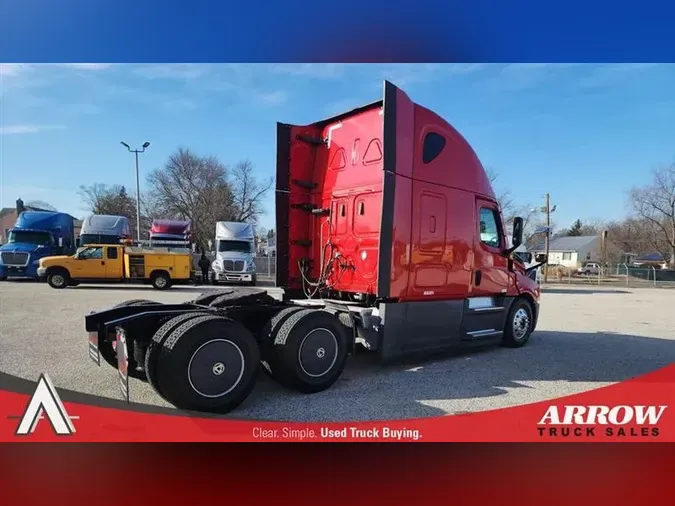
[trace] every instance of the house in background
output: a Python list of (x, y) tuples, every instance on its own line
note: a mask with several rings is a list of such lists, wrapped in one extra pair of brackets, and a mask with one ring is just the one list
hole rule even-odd
[[(602, 241), (602, 237), (598, 235), (596, 236), (569, 236), (551, 239), (549, 250), (549, 259), (548, 264), (553, 266), (558, 265), (575, 269), (581, 267), (588, 262), (600, 262), (603, 260)], [(607, 241), (606, 248), (606, 258), (609, 262), (618, 252), (618, 248), (609, 241)], [(531, 249), (532, 253), (538, 254), (547, 252), (543, 241), (535, 247)]]
[[(32, 206), (26, 206), (21, 199), (17, 199), (15, 207), (0, 209), (0, 244), (6, 244), (8, 240), (9, 232), (15, 225), (18, 217), (23, 211), (50, 211)], [(79, 236), (83, 221), (75, 218), (74, 219), (74, 234), (76, 238)]]

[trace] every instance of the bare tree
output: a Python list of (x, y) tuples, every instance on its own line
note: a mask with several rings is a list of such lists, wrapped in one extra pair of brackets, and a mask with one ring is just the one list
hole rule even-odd
[(192, 224), (192, 232), (199, 246), (204, 247), (213, 236), (216, 221), (235, 221), (236, 215), (232, 189), (227, 179), (227, 169), (216, 157), (201, 157), (189, 150), (180, 148), (171, 156), (163, 168), (152, 171), (148, 176), (147, 211), (164, 218), (189, 220)]
[(634, 187), (630, 192), (630, 200), (637, 215), (652, 224), (658, 233), (658, 237), (667, 245), (670, 267), (675, 269), (675, 163), (654, 169), (652, 182), (642, 187)]
[[(503, 218), (506, 223), (510, 223), (515, 215), (515, 205), (512, 196), (509, 191), (501, 189), (495, 192), (496, 197), (502, 212)], [(499, 174), (492, 168), (485, 169), (489, 180), (494, 189), (497, 185), (496, 183), (499, 178)]]
[(622, 221), (617, 221), (611, 222), (605, 225), (610, 241), (615, 244), (625, 253), (633, 253), (639, 256), (650, 254), (656, 252), (665, 255), (668, 250), (668, 244), (663, 240), (663, 236), (655, 224), (643, 218), (629, 218)]
[[(523, 218), (523, 235), (525, 238), (533, 236), (538, 212), (532, 205), (517, 206), (510, 191), (501, 189), (496, 192), (496, 198), (499, 204), (506, 229), (511, 229), (515, 217), (519, 217)], [(492, 168), (488, 168), (487, 171), (488, 178), (493, 187), (499, 186), (496, 183), (500, 175)]]
[(602, 234), (602, 231), (606, 229), (606, 225), (600, 220), (596, 219), (583, 222), (578, 218), (569, 229), (562, 231), (562, 234), (568, 236), (590, 236)]
[(235, 221), (250, 222), (255, 223), (262, 212), (262, 200), (273, 184), (274, 180), (271, 178), (264, 182), (258, 181), (253, 173), (253, 164), (249, 161), (243, 161), (236, 164), (232, 170), (231, 177), (231, 182), (234, 195)]
[(48, 203), (44, 201), (40, 200), (33, 200), (26, 203), (25, 206), (31, 208), (35, 208), (40, 209), (46, 211), (58, 211), (55, 207)]

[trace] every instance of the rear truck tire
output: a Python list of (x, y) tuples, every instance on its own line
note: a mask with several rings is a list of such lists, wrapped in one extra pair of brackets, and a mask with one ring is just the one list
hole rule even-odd
[(268, 362), (275, 379), (283, 386), (305, 393), (315, 393), (328, 389), (338, 380), (344, 370), (349, 352), (349, 338), (342, 323), (330, 312), (318, 309), (304, 309), (294, 313), (281, 324), (274, 337)]
[(157, 361), (161, 351), (162, 346), (167, 338), (175, 329), (188, 320), (210, 314), (206, 312), (197, 312), (179, 315), (171, 318), (163, 323), (154, 334), (147, 348), (144, 359), (144, 368), (147, 380), (150, 385), (161, 398), (166, 399), (157, 381), (156, 372)]
[(502, 342), (504, 346), (512, 348), (518, 348), (524, 346), (529, 340), (533, 330), (534, 315), (531, 304), (523, 298), (519, 298), (514, 301), (507, 317)]
[(183, 323), (172, 331), (161, 347), (154, 372), (156, 383), (167, 401), (179, 409), (220, 414), (228, 413), (240, 405), (251, 393), (258, 377), (260, 354), (257, 342), (249, 330), (238, 322), (225, 317), (209, 315), (190, 319)]
[(272, 318), (268, 321), (261, 334), (260, 344), (261, 348), (261, 364), (263, 372), (268, 376), (278, 382), (283, 380), (278, 378), (273, 369), (275, 356), (274, 344), (274, 340), (281, 326), (290, 316), (305, 309), (299, 306), (293, 306), (284, 309), (279, 312)]
[(55, 270), (49, 273), (47, 277), (47, 282), (52, 288), (57, 289), (65, 289), (68, 285), (70, 278), (69, 274), (66, 270), (58, 269), (60, 270)]
[[(117, 370), (117, 358), (116, 351), (111, 341), (107, 340), (99, 340), (98, 347), (101, 355), (106, 362)], [(113, 308), (129, 306), (158, 305), (158, 302), (142, 299), (132, 299), (116, 304)], [(143, 374), (138, 374), (139, 371), (130, 371), (128, 373), (130, 377), (142, 379), (146, 376)]]
[(171, 279), (169, 275), (163, 272), (156, 272), (158, 273), (153, 273), (150, 280), (152, 285), (155, 289), (161, 290), (165, 290), (171, 287)]
[(0, 281), (5, 281), (7, 280), (7, 276), (0, 276)]

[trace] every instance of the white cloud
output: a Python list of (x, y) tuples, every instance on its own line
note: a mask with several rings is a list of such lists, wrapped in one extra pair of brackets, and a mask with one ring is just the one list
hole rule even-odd
[(541, 86), (554, 79), (567, 79), (574, 71), (574, 87), (592, 88), (612, 86), (631, 76), (636, 76), (643, 72), (658, 68), (664, 65), (656, 63), (632, 63), (610, 64), (580, 63), (515, 63), (504, 65), (499, 65), (499, 75), (489, 83), (492, 87), (501, 91), (521, 91)]
[(292, 64), (261, 64), (253, 66), (261, 70), (278, 74), (285, 74), (291, 76), (314, 78), (338, 78), (343, 76), (345, 69), (350, 66), (345, 64), (331, 63), (312, 64), (308, 63), (300, 64), (294, 63)]
[(114, 64), (106, 63), (66, 63), (62, 64), (52, 64), (56, 66), (81, 70), (88, 70), (93, 71), (104, 70), (110, 68)]
[[(415, 84), (420, 84), (434, 81), (439, 79), (466, 76), (482, 71), (490, 66), (487, 64), (467, 63), (455, 64), (445, 64), (428, 63), (424, 64), (385, 64), (369, 65), (364, 68), (368, 70), (377, 69), (380, 80), (386, 79), (392, 82), (399, 87), (407, 88)], [(377, 82), (377, 86), (381, 86), (381, 82)]]
[(162, 99), (162, 104), (167, 110), (174, 111), (180, 111), (193, 110), (198, 108), (198, 104), (193, 100), (186, 98), (169, 98), (167, 99)]
[(12, 77), (16, 76), (20, 74), (23, 69), (24, 71), (25, 65), (23, 64), (14, 64), (0, 63), (0, 77)]
[(38, 70), (42, 68), (56, 68), (91, 71), (98, 71), (110, 68), (114, 64), (100, 63), (69, 63), (47, 64), (34, 64), (14, 63), (10, 64), (6, 63), (0, 63), (0, 77), (16, 77), (29, 70)]
[(66, 127), (62, 125), (50, 125), (28, 124), (17, 124), (11, 125), (0, 126), (0, 135), (11, 135), (32, 134), (55, 130), (60, 130)]
[(625, 82), (629, 79), (640, 78), (647, 72), (659, 69), (671, 64), (645, 63), (625, 63), (621, 64), (606, 64), (591, 66), (590, 72), (579, 80), (579, 86), (585, 88), (600, 88), (614, 86)]
[(202, 77), (215, 67), (215, 65), (203, 64), (148, 64), (134, 67), (133, 71), (136, 75), (150, 79), (183, 79), (192, 80)]
[(279, 90), (273, 92), (263, 93), (258, 96), (260, 102), (269, 105), (274, 106), (279, 105), (285, 102), (289, 96), (285, 91)]
[(504, 65), (503, 68), (506, 72), (521, 71), (542, 71), (557, 70), (591, 65), (592, 64), (576, 63), (513, 63)]

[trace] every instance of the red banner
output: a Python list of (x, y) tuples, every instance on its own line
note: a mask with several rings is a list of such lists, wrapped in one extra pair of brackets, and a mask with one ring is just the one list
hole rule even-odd
[(140, 442), (148, 441), (333, 442), (353, 441), (358, 442), (581, 442), (671, 442), (675, 440), (675, 364), (637, 378), (587, 392), (548, 401), (495, 410), (430, 418), (367, 422), (305, 423), (238, 420), (184, 414), (180, 412), (158, 414), (69, 402), (60, 402), (59, 394), (53, 395), (49, 381), (39, 383), (34, 395), (0, 390), (0, 441)]

